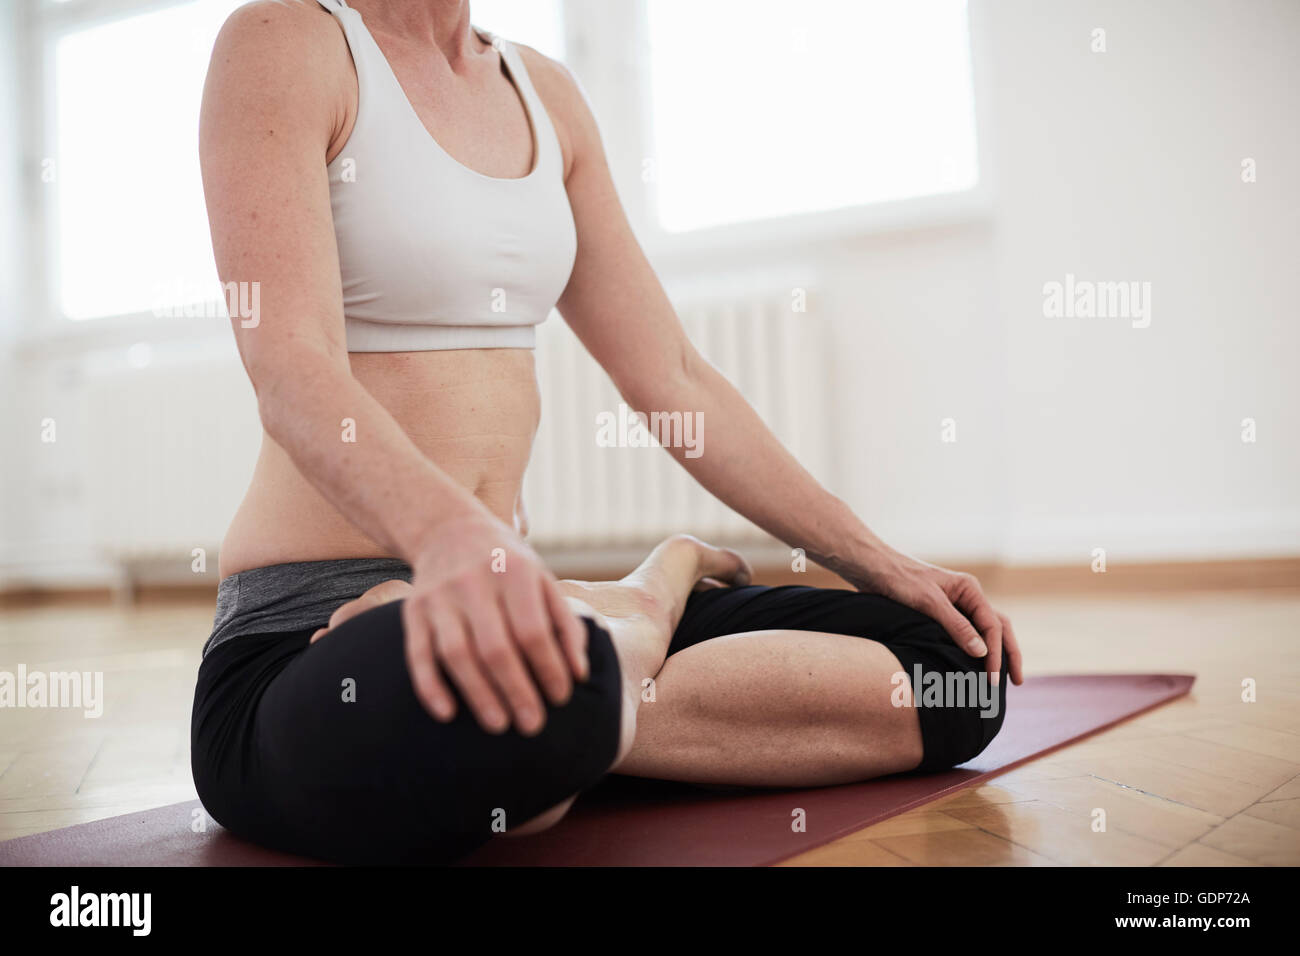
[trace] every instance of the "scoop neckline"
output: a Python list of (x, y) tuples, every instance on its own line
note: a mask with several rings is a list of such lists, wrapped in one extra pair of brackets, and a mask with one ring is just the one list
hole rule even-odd
[(482, 39), (490, 44), (497, 53), (509, 81), (523, 107), (529, 125), (532, 156), (532, 163), (529, 172), (520, 177), (497, 177), (476, 170), (450, 154), (437, 140), (421, 119), (384, 52), (365, 23), (360, 11), (349, 7), (355, 14), (369, 41), (374, 47), (398, 90), (411, 120), (417, 124), (433, 147), (450, 162), (471, 175), (487, 181), (501, 183), (522, 183), (534, 179), (541, 166), (541, 141), (532, 105), (506, 52), (507, 41), (484, 29), (471, 24), (471, 29)]

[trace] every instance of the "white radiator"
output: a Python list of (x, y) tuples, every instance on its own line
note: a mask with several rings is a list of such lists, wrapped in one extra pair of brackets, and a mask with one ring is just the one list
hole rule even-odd
[[(550, 549), (623, 546), (651, 543), (672, 532), (687, 531), (708, 540), (736, 543), (763, 539), (763, 533), (707, 493), (663, 449), (652, 447), (603, 447), (597, 443), (598, 416), (618, 413), (622, 401), (609, 379), (562, 322), (553, 320), (539, 329), (538, 370), (543, 399), (543, 415), (524, 488), (534, 545)], [(678, 301), (677, 310), (687, 333), (700, 351), (740, 390), (778, 437), (815, 476), (829, 477), (831, 439), (826, 376), (830, 366), (828, 337), (823, 322), (811, 311), (795, 312), (791, 287), (768, 284), (770, 294), (740, 296), (724, 293)], [(704, 418), (702, 455), (717, 454), (716, 435), (725, 424)], [(664, 409), (636, 409), (643, 413), (689, 411), (671, 406)]]
[[(87, 482), (93, 539), (99, 551), (126, 567), (157, 562), (187, 568), (193, 548), (207, 548), (209, 568), (215, 569), (216, 550), (251, 476), (260, 440), (254, 394), (229, 344), (191, 362), (103, 371), (87, 381), (91, 473)], [(652, 447), (601, 447), (597, 442), (597, 415), (618, 413), (621, 400), (606, 376), (557, 316), (540, 327), (537, 356), (544, 411), (524, 489), (533, 544), (551, 550), (617, 548), (644, 545), (676, 531), (689, 531), (707, 539), (736, 543), (760, 539), (759, 531), (699, 488), (665, 451)], [(830, 367), (826, 331), (815, 313), (794, 311), (789, 287), (765, 295), (696, 297), (678, 305), (682, 321), (695, 345), (739, 388), (777, 435), (815, 475), (826, 476), (830, 455), (826, 370)], [(714, 454), (720, 423), (704, 420), (702, 454)]]
[(91, 472), (86, 483), (95, 549), (126, 566), (161, 561), (172, 567), (188, 568), (193, 548), (205, 548), (209, 570), (215, 573), (217, 549), (250, 480), (260, 444), (261, 432), (254, 394), (231, 341), (214, 357), (106, 371), (89, 377), (86, 390)]

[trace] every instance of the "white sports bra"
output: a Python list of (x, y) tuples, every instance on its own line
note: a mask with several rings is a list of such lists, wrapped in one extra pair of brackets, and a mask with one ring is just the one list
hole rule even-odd
[(533, 139), (533, 169), (523, 178), (496, 178), (473, 171), (446, 153), (426, 130), (358, 11), (341, 0), (318, 0), (342, 25), (357, 73), (359, 94), (355, 125), (342, 151), (328, 165), (331, 204), (341, 272), (347, 346), (350, 353), (534, 347), (536, 326), (545, 320), (568, 282), (576, 251), (575, 225), (563, 181), (563, 162), (557, 136), (516, 49), (509, 42), (478, 30), (499, 52), (527, 112)]

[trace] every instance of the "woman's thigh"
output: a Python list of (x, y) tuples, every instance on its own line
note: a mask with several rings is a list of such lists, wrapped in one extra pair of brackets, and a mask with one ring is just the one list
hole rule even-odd
[(615, 772), (716, 785), (778, 787), (826, 786), (911, 770), (923, 759), (923, 744), (916, 712), (892, 705), (891, 676), (900, 671), (900, 662), (883, 644), (846, 635), (774, 628), (722, 636), (694, 644), (668, 658), (655, 680), (653, 703), (641, 706), (633, 749)]
[(251, 838), (288, 850), (345, 862), (440, 862), (454, 859), (495, 834), (519, 826), (599, 780), (614, 759), (618, 742), (622, 690), (617, 661), (607, 633), (589, 622), (590, 676), (563, 706), (549, 706), (544, 730), (532, 737), (484, 732), (461, 700), (454, 720), (440, 723), (424, 710), (411, 688), (404, 655), (400, 602), (392, 602), (351, 618), (314, 644), (305, 643), (266, 685), (250, 718), (240, 774), (247, 792), (239, 802), (241, 820), (223, 823), (238, 832), (242, 823)]

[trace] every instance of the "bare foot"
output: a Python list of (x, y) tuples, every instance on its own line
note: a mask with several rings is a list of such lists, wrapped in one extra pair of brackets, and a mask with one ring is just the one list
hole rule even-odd
[(735, 551), (710, 545), (690, 535), (678, 534), (661, 541), (637, 568), (619, 581), (593, 582), (562, 580), (558, 582), (561, 594), (570, 599), (581, 614), (583, 605), (656, 643), (666, 655), (668, 645), (692, 590), (702, 582), (742, 586), (750, 582), (752, 571), (744, 558)]
[(619, 661), (623, 690), (623, 706), (619, 750), (610, 770), (616, 769), (630, 752), (635, 736), (637, 714), (647, 683), (657, 676), (665, 661), (671, 639), (692, 589), (703, 580), (747, 584), (753, 573), (740, 554), (708, 545), (690, 535), (675, 535), (660, 543), (634, 571), (617, 582), (558, 581), (559, 591), (577, 614), (591, 618), (608, 632)]

